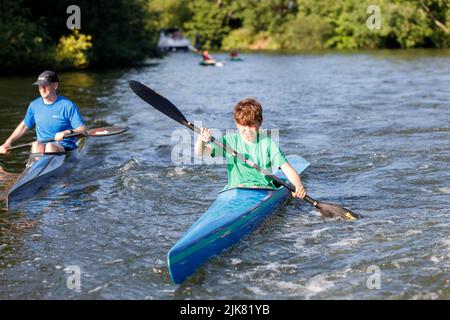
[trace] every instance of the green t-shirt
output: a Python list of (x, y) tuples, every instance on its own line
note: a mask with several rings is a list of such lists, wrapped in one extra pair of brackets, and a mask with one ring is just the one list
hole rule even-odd
[[(247, 159), (255, 163), (262, 168), (272, 172), (272, 167), (277, 168), (287, 162), (286, 158), (276, 143), (270, 138), (263, 134), (259, 133), (255, 143), (246, 143), (239, 133), (236, 133), (227, 135), (217, 140), (241, 154)], [(260, 172), (246, 164), (213, 143), (211, 143), (212, 151), (212, 157), (218, 156), (225, 157), (228, 170), (228, 183), (225, 189), (228, 189), (240, 186), (247, 187), (258, 187), (275, 188), (272, 179), (268, 178)]]

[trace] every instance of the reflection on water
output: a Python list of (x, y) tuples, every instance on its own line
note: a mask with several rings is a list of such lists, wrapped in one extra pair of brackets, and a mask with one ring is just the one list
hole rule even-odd
[(77, 88), (80, 90), (84, 89), (88, 89), (94, 86), (95, 84), (95, 78), (90, 74), (86, 72), (69, 72), (71, 73), (66, 73), (62, 79), (61, 77), (61, 81), (65, 84), (64, 85), (67, 91), (67, 87), (72, 88)]
[[(448, 145), (450, 95), (447, 82), (450, 71), (450, 51), (405, 51), (311, 52), (307, 54), (243, 54), (244, 62), (227, 62), (223, 68), (203, 68), (198, 65), (198, 57), (190, 54), (174, 54), (154, 65), (126, 70), (62, 73), (61, 92), (77, 103), (90, 126), (127, 125), (131, 130), (123, 135), (88, 140), (88, 152), (70, 175), (63, 177), (54, 190), (17, 212), (0, 212), (0, 298), (79, 299), (143, 298), (160, 299), (360, 299), (449, 299), (450, 250), (449, 223), (449, 175), (450, 149)], [(255, 97), (263, 103), (265, 129), (279, 129), (280, 147), (288, 154), (300, 154), (312, 163), (302, 178), (311, 196), (348, 207), (363, 215), (364, 219), (351, 223), (322, 218), (317, 211), (301, 201), (293, 201), (237, 246), (209, 262), (182, 286), (171, 285), (166, 266), (166, 255), (170, 248), (207, 208), (226, 183), (226, 167), (215, 164), (174, 164), (171, 159), (174, 143), (170, 138), (180, 126), (146, 104), (130, 91), (127, 82), (132, 78), (156, 89), (178, 106), (190, 121), (201, 121), (207, 127), (224, 130), (234, 128), (231, 112), (234, 104), (245, 97)], [(38, 93), (31, 85), (35, 77), (0, 78), (0, 140), (4, 141), (23, 117), (28, 104)], [(22, 150), (0, 159), (3, 170), (17, 174), (23, 170), (28, 151)], [(65, 268), (78, 265), (81, 270), (81, 292), (67, 289)], [(380, 269), (381, 289), (369, 289), (366, 284), (373, 266)], [(22, 141), (32, 141), (32, 133)], [(0, 189), (10, 182), (2, 180)]]
[(7, 191), (8, 189), (14, 182), (19, 175), (19, 174), (12, 173), (6, 172), (0, 165), (0, 206), (2, 206), (2, 203), (6, 203), (7, 197)]

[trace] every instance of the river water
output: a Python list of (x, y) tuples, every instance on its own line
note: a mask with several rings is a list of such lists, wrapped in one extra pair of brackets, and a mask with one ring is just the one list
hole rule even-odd
[[(450, 51), (378, 51), (357, 53), (271, 54), (243, 54), (243, 62), (226, 62), (224, 68), (198, 66), (198, 57), (188, 53), (175, 54), (140, 67), (123, 70), (61, 73), (61, 92), (77, 103), (90, 127), (121, 125), (131, 128), (127, 133), (111, 137), (88, 139), (83, 158), (69, 174), (54, 182), (47, 192), (17, 210), (5, 211), (4, 197), (0, 203), (0, 299), (418, 299), (450, 299), (450, 145)], [(302, 177), (310, 195), (322, 200), (343, 205), (363, 215), (364, 219), (352, 222), (324, 218), (313, 208), (301, 201), (291, 202), (243, 241), (207, 263), (183, 285), (171, 284), (166, 265), (166, 253), (209, 205), (226, 183), (225, 165), (199, 163), (190, 156), (192, 134), (139, 99), (126, 85), (129, 79), (138, 80), (157, 90), (179, 107), (188, 119), (223, 132), (233, 127), (231, 113), (234, 104), (245, 97), (257, 97), (264, 107), (264, 128), (278, 130), (280, 146), (286, 154), (300, 154), (313, 164)], [(35, 77), (0, 78), (0, 140), (4, 141), (23, 117), (28, 103), (39, 94), (31, 85)], [(9, 173), (16, 174), (23, 170), (29, 151), (21, 150), (0, 158), (0, 166)], [(3, 195), (15, 175), (1, 173), (0, 191)], [(180, 145), (186, 158), (179, 164)], [(79, 270), (80, 282), (72, 281)], [(22, 141), (33, 140), (30, 133)], [(226, 59), (225, 55), (217, 54), (217, 59)]]

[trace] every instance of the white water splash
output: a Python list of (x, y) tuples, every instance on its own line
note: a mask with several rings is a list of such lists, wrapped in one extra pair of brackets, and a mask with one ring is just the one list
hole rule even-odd
[(335, 285), (334, 282), (326, 280), (324, 275), (318, 275), (309, 280), (305, 286), (306, 289), (310, 291), (311, 295), (314, 295), (329, 289)]
[(323, 232), (330, 229), (330, 227), (325, 227), (321, 229), (313, 230), (311, 233), (311, 237), (315, 238), (316, 237), (322, 233)]
[(252, 286), (248, 287), (245, 287), (254, 294), (259, 296), (263, 296), (267, 295), (267, 292), (262, 289), (258, 287)]
[(167, 177), (173, 177), (185, 175), (187, 171), (186, 168), (180, 167), (175, 167), (174, 170), (167, 173)]
[(405, 237), (407, 237), (417, 234), (421, 234), (422, 232), (423, 231), (419, 230), (409, 229), (411, 230), (407, 230), (405, 234)]
[(356, 244), (364, 240), (362, 237), (358, 237), (354, 238), (351, 238), (343, 239), (335, 243), (330, 244), (327, 246), (334, 247), (347, 246), (351, 246)]
[(436, 190), (440, 193), (445, 194), (450, 194), (450, 187), (445, 187), (443, 188), (439, 188)]
[(450, 258), (450, 237), (447, 238), (442, 240), (441, 242), (446, 248), (447, 253), (447, 257)]
[(131, 159), (121, 166), (119, 170), (119, 173), (124, 173), (129, 171), (138, 166), (139, 166), (139, 161), (136, 159)]
[(392, 263), (397, 269), (400, 269), (402, 264), (405, 264), (409, 262), (414, 261), (414, 259), (412, 258), (401, 258), (399, 259), (393, 260)]

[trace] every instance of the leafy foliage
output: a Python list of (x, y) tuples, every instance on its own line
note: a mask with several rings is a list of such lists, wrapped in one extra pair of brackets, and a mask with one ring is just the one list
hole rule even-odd
[(81, 29), (79, 33), (74, 33), (66, 27), (66, 22), (70, 15), (66, 11), (69, 6), (73, 4), (73, 0), (39, 0), (0, 0), (0, 69), (5, 72), (49, 68), (57, 68), (79, 67), (88, 65), (96, 67), (129, 65), (140, 61), (149, 56), (157, 54), (156, 47), (158, 36), (158, 24), (155, 18), (156, 14), (150, 11), (146, 0), (117, 0), (113, 2), (105, 0), (92, 1), (84, 0), (75, 1), (81, 11)]
[[(203, 47), (209, 49), (228, 49), (232, 48), (249, 49), (292, 49), (296, 50), (329, 48), (344, 49), (377, 48), (410, 48), (427, 47), (448, 48), (450, 41), (450, 2), (446, 0), (344, 0), (337, 1), (322, 0), (193, 0), (181, 10), (179, 19), (175, 18), (177, 12), (172, 5), (167, 13), (163, 10), (164, 6), (159, 4), (162, 24), (176, 20), (192, 38), (197, 34), (203, 39)], [(370, 29), (366, 24), (371, 15), (367, 10), (370, 5), (378, 5), (381, 13), (381, 29)], [(168, 15), (170, 19), (163, 18)]]
[[(102, 67), (129, 65), (140, 61), (149, 56), (157, 55), (156, 48), (160, 28), (178, 27), (194, 41), (199, 39), (204, 49), (277, 49), (300, 50), (333, 48), (338, 49), (383, 48), (448, 48), (450, 44), (450, 0), (442, 0), (240, 0), (119, 0), (75, 1), (81, 10), (81, 30), (75, 34), (65, 26), (69, 15), (66, 11), (72, 0), (0, 0), (0, 71), (5, 72), (60, 67), (60, 68), (89, 66)], [(367, 22), (371, 15), (367, 10), (370, 5), (377, 5), (381, 14), (381, 29), (368, 28)]]
[(10, 0), (4, 0), (0, 7), (0, 69), (4, 72), (10, 72), (13, 70), (16, 72), (22, 72), (28, 69), (32, 69), (36, 64), (43, 65), (47, 65), (52, 61), (53, 48), (46, 45), (47, 39), (45, 31), (38, 23), (28, 20), (29, 11), (22, 9), (20, 1)]
[(75, 29), (71, 35), (60, 37), (59, 43), (56, 48), (56, 60), (64, 65), (70, 65), (79, 68), (87, 67), (89, 63), (87, 52), (92, 46), (92, 36), (83, 34)]

